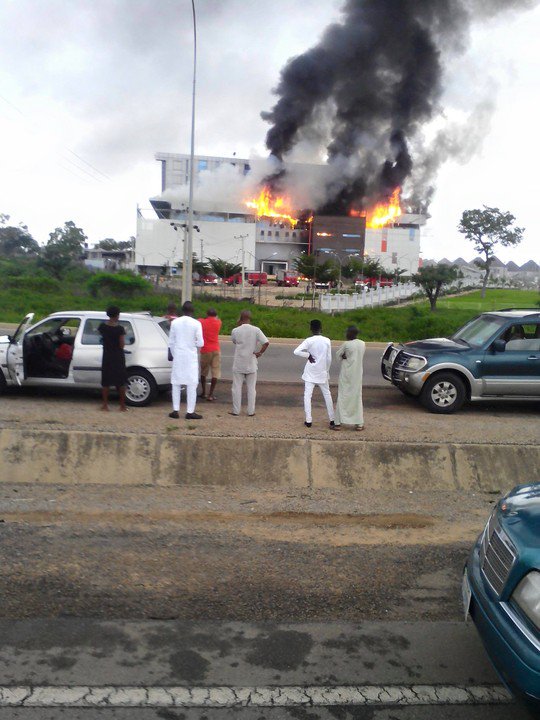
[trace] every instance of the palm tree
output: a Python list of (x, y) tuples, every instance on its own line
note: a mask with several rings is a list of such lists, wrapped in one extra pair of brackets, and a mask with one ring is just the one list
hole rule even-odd
[(228, 262), (228, 261), (217, 258), (208, 258), (208, 264), (213, 272), (222, 279), (224, 279), (236, 274), (241, 273), (242, 269), (241, 264)]

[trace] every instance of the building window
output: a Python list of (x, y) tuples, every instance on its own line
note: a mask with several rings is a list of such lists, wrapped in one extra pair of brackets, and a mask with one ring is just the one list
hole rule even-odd
[(387, 239), (382, 239), (381, 242), (381, 251), (382, 253), (386, 253), (387, 251)]
[(280, 234), (279, 231), (275, 231), (275, 237), (279, 237)]
[(296, 232), (292, 232), (292, 237), (295, 238), (296, 238)]
[(287, 230), (285, 233), (285, 237), (287, 237), (287, 239), (290, 235), (290, 234)]
[(205, 159), (200, 159), (199, 158), (197, 167), (199, 172), (207, 169), (208, 167), (208, 161)]
[(264, 236), (264, 230), (261, 230), (260, 233), (261, 236)]

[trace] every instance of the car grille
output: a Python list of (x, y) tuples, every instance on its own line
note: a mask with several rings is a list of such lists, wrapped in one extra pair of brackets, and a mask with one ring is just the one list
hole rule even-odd
[(411, 356), (403, 351), (400, 351), (397, 355), (394, 361), (392, 368), (392, 380), (399, 380), (399, 372), (405, 369), (408, 361)]
[(500, 596), (506, 584), (509, 575), (516, 558), (516, 553), (510, 541), (500, 526), (496, 518), (496, 514), (494, 512), (489, 520), (483, 535), (480, 553), (480, 558), (483, 575), (496, 593)]

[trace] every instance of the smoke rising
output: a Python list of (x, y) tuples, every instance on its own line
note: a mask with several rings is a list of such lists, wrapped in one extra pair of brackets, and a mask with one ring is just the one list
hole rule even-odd
[[(473, 23), (501, 12), (532, 7), (536, 0), (346, 0), (342, 10), (342, 21), (328, 26), (318, 44), (303, 54), (289, 60), (283, 69), (275, 93), (279, 98), (271, 111), (260, 114), (271, 124), (265, 142), (271, 154), (282, 163), (306, 136), (316, 137), (322, 109), (332, 113), (330, 127), (326, 116), (319, 135), (326, 138), (326, 161), (335, 171), (326, 187), (326, 199), (320, 211), (344, 214), (353, 202), (358, 206), (389, 196), (399, 184), (414, 203), (426, 209), (429, 203), (437, 170), (443, 161), (455, 156), (461, 161), (477, 147), (472, 142), (458, 142), (460, 134), (454, 126), (447, 134), (443, 129), (429, 147), (423, 143), (423, 127), (444, 113), (441, 104), (445, 71), (452, 58), (466, 50), (469, 29)], [(268, 178), (275, 187), (284, 186), (283, 175)], [(486, 128), (485, 115), (488, 109), (484, 104), (482, 129)], [(414, 148), (418, 171), (410, 148)]]

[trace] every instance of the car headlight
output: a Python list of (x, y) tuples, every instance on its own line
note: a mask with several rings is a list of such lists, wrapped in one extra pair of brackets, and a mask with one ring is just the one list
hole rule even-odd
[(536, 571), (531, 571), (523, 578), (517, 586), (512, 595), (512, 600), (533, 624), (540, 631), (540, 572)]
[(427, 362), (425, 358), (419, 357), (409, 357), (404, 368), (410, 371), (416, 371), (421, 370), (425, 366)]

